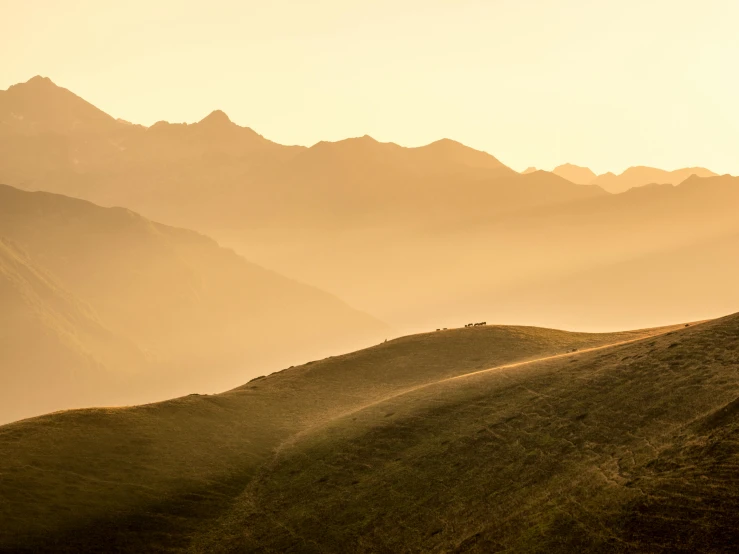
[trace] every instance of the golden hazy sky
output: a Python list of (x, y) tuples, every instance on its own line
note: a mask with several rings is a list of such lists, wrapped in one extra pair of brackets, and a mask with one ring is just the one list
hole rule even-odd
[(530, 165), (548, 169), (565, 162), (587, 165), (600, 172), (642, 164), (669, 169), (702, 164), (718, 172), (739, 173), (739, 0), (374, 0), (370, 1), (192, 0), (0, 0), (0, 85), (2, 89), (40, 73), (85, 98), (112, 115), (145, 125), (161, 120), (193, 122), (219, 107), (235, 121), (281, 143), (306, 144), (367, 134), (412, 147), (446, 136), (490, 152), (519, 171)]

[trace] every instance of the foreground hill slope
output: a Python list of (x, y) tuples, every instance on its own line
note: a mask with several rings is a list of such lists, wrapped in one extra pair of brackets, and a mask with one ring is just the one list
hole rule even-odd
[[(30, 263), (43, 270), (58, 287), (89, 307), (104, 328), (136, 345), (148, 358), (147, 372), (139, 372), (141, 396), (129, 397), (128, 404), (166, 398), (208, 386), (207, 392), (228, 389), (256, 374), (335, 351), (349, 350), (385, 339), (387, 328), (375, 319), (353, 309), (328, 293), (293, 281), (251, 263), (204, 236), (191, 231), (164, 226), (122, 208), (102, 208), (88, 202), (49, 193), (32, 193), (0, 185), (0, 234), (21, 247)], [(29, 367), (10, 363), (1, 367), (3, 378), (23, 374)], [(70, 320), (80, 320), (70, 309), (60, 317)], [(61, 407), (57, 404), (25, 415), (35, 415)], [(29, 344), (37, 334), (30, 331), (20, 344)], [(58, 390), (60, 401), (68, 398), (68, 390)], [(102, 395), (96, 403), (107, 403), (109, 396)], [(25, 312), (13, 316), (18, 321), (24, 321)], [(3, 405), (0, 401), (0, 421), (4, 421)], [(294, 347), (285, 353), (284, 340)], [(141, 367), (128, 367), (132, 376)], [(54, 367), (37, 370), (54, 373)], [(82, 407), (76, 402), (65, 407)], [(8, 392), (0, 390), (0, 399)], [(57, 303), (58, 310), (67, 310)]]
[(733, 316), (631, 344), (446, 380), (370, 406), (284, 449), (219, 523), (199, 538), (198, 549), (213, 551), (396, 552), (400, 551), (517, 552), (731, 552), (738, 538), (739, 430), (739, 316)]
[[(457, 391), (447, 396), (448, 384), (474, 382), (496, 372), (479, 373), (466, 379), (457, 377), (489, 368), (555, 356), (551, 362), (554, 373), (570, 362), (568, 351), (644, 339), (676, 328), (605, 334), (570, 333), (536, 328), (491, 326), (438, 332), (402, 338), (347, 355), (330, 358), (260, 378), (228, 393), (210, 396), (194, 395), (166, 402), (132, 408), (81, 410), (49, 415), (0, 427), (0, 519), (0, 549), (19, 551), (52, 548), (62, 551), (91, 551), (105, 546), (110, 551), (134, 551), (192, 547), (207, 551), (223, 539), (225, 548), (243, 546), (242, 515), (251, 498), (271, 511), (270, 499), (260, 494), (277, 484), (276, 477), (298, 455), (305, 467), (304, 476), (317, 487), (316, 494), (326, 493), (323, 465), (325, 453), (313, 459), (314, 439), (333, 441), (336, 452), (355, 449), (355, 437), (364, 436), (376, 456), (394, 450), (401, 461), (412, 444), (398, 436), (382, 445), (371, 442), (388, 424), (403, 421), (407, 410), (428, 409), (461, 400), (459, 418), (450, 410), (447, 425), (469, 426), (463, 397)], [(267, 546), (272, 540), (262, 534), (270, 523), (256, 520), (248, 525), (254, 533), (248, 544), (253, 548), (255, 539)], [(527, 396), (525, 381), (509, 402), (515, 402)], [(275, 528), (273, 546), (284, 547), (282, 532)], [(384, 490), (382, 474), (373, 477), (377, 494)], [(353, 462), (346, 466), (336, 460), (337, 475), (354, 467)], [(490, 458), (472, 456), (463, 463), (485, 463)], [(291, 478), (281, 481), (289, 495), (295, 485)], [(379, 407), (392, 405), (398, 417)], [(285, 522), (298, 512), (285, 510)], [(310, 499), (295, 499), (297, 509)], [(439, 477), (426, 479), (427, 486)], [(518, 369), (501, 369), (502, 374)], [(466, 440), (462, 432), (456, 440)]]

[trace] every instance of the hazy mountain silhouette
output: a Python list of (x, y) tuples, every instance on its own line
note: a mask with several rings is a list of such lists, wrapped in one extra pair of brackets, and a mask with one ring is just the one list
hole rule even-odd
[[(640, 187), (622, 194), (552, 209), (542, 209), (463, 234), (459, 244), (502, 251), (506, 243), (515, 256), (500, 258), (507, 269), (505, 275), (486, 270), (482, 261), (459, 267), (464, 277), (454, 276), (449, 280), (464, 279), (463, 294), (456, 295), (443, 307), (437, 303), (436, 309), (445, 313), (455, 310), (458, 317), (466, 312), (503, 321), (535, 323), (539, 325), (557, 324), (569, 328), (608, 329), (662, 324), (677, 319), (701, 319), (739, 308), (732, 281), (739, 273), (730, 253), (735, 246), (739, 223), (733, 214), (739, 204), (739, 178), (724, 176), (703, 179), (694, 177), (675, 187), (668, 185)], [(488, 279), (470, 277), (484, 274)]]
[(717, 175), (708, 169), (697, 167), (680, 169), (672, 171), (667, 171), (650, 167), (638, 166), (629, 168), (618, 176), (612, 173), (601, 174), (588, 183), (597, 185), (612, 193), (618, 193), (623, 192), (631, 188), (641, 186), (648, 184), (671, 184), (676, 185), (687, 179), (693, 175), (700, 177), (711, 177)]
[(232, 122), (224, 112), (217, 109), (196, 124), (173, 124), (162, 121), (138, 132), (129, 134), (126, 141), (122, 142), (118, 162), (122, 164), (150, 164), (163, 165), (175, 162), (208, 162), (226, 164), (239, 162), (243, 159), (252, 160), (264, 157), (277, 160), (289, 159), (305, 147), (287, 147), (271, 142), (249, 128), (239, 126)]
[[(565, 202), (602, 195), (603, 191), (596, 187), (579, 187), (549, 174), (521, 175), (503, 165), (491, 155), (467, 147), (451, 140), (442, 140), (419, 148), (405, 148), (392, 143), (381, 143), (368, 136), (331, 143), (325, 142), (318, 143), (268, 174), (262, 174), (255, 182), (271, 183), (272, 196), (264, 202), (279, 209), (265, 225), (279, 224), (286, 215), (290, 222), (312, 223), (313, 227), (403, 224), (429, 225), (441, 222), (483, 217), (510, 212), (537, 205)], [(316, 215), (321, 215), (321, 221), (313, 221)]]
[(555, 168), (552, 172), (574, 183), (592, 185), (597, 185), (609, 192), (616, 194), (624, 192), (631, 188), (643, 186), (650, 184), (668, 184), (677, 185), (693, 175), (700, 177), (710, 177), (718, 175), (707, 169), (698, 167), (686, 168), (670, 171), (644, 166), (637, 166), (629, 168), (619, 175), (609, 172), (598, 176), (588, 168), (570, 164), (564, 164)]
[(581, 184), (592, 184), (597, 175), (588, 168), (570, 164), (565, 164), (557, 167), (551, 172), (562, 177), (574, 183)]
[(289, 551), (312, 549), (323, 552), (430, 551), (670, 551), (729, 552), (737, 540), (737, 391), (736, 352), (739, 345), (739, 315), (699, 324), (613, 334), (568, 333), (539, 328), (498, 326), (444, 331), (400, 338), (368, 349), (279, 372), (217, 396), (193, 395), (157, 404), (121, 409), (91, 409), (53, 414), (0, 427), (0, 496), (0, 550), (83, 552), (103, 549), (124, 552), (187, 550), (197, 552)]
[[(375, 342), (386, 336), (387, 328), (376, 320), (350, 308), (328, 293), (297, 283), (253, 264), (195, 232), (160, 225), (122, 208), (102, 208), (84, 201), (42, 192), (31, 193), (0, 185), (0, 236), (8, 238), (25, 251), (24, 258), (4, 251), (5, 291), (16, 307), (12, 320), (36, 322), (13, 339), (18, 347), (7, 353), (16, 362), (2, 365), (3, 376), (45, 374), (52, 371), (21, 355), (37, 337), (57, 333), (51, 338), (80, 355), (103, 362), (110, 357), (125, 367), (128, 377), (141, 368), (119, 356), (106, 356), (89, 347), (88, 335), (101, 338), (106, 331), (145, 352), (150, 367), (127, 402), (167, 397), (190, 390), (222, 390), (252, 376), (312, 357)], [(74, 392), (75, 378), (66, 381), (73, 394), (57, 387), (59, 401), (45, 406), (28, 403), (27, 414), (80, 405)], [(102, 389), (99, 403), (112, 398)], [(60, 378), (70, 365), (66, 364), (55, 374)], [(0, 408), (0, 421), (12, 416)], [(44, 350), (52, 357), (60, 348)], [(32, 395), (32, 381), (25, 381)], [(39, 331), (45, 324), (51, 331)], [(11, 393), (6, 387), (0, 395)]]
[[(597, 312), (598, 296), (570, 311), (514, 308), (532, 305), (524, 299), (516, 304), (514, 292), (540, 287), (553, 303), (566, 276), (623, 263), (736, 232), (736, 187), (728, 177), (686, 182), (686, 186), (641, 186), (653, 181), (679, 178), (681, 173), (634, 167), (623, 174), (636, 189), (614, 196), (595, 185), (577, 185), (556, 174), (538, 170), (519, 175), (492, 156), (447, 139), (414, 149), (377, 141), (368, 136), (304, 147), (282, 146), (230, 121), (224, 113), (218, 111), (191, 125), (160, 122), (148, 128), (116, 122), (112, 131), (85, 142), (70, 133), (32, 136), (25, 143), (20, 134), (7, 135), (8, 150), (0, 149), (0, 177), (23, 188), (59, 191), (107, 206), (122, 205), (160, 221), (205, 232), (254, 262), (336, 294), (359, 309), (407, 331), (449, 326), (473, 318), (564, 327), (577, 320), (588, 329), (608, 328), (608, 312)], [(666, 320), (625, 295), (617, 299), (631, 316), (621, 326), (636, 327)], [(712, 314), (729, 310), (716, 296), (705, 312)], [(46, 82), (44, 86), (65, 98), (71, 93)], [(681, 318), (689, 318), (693, 311), (686, 309)], [(619, 296), (601, 289), (611, 300)], [(710, 267), (721, 267), (717, 256)]]
[[(431, 229), (354, 229), (340, 234), (303, 232), (297, 245), (291, 231), (242, 232), (226, 242), (264, 265), (335, 292), (358, 308), (369, 311), (400, 329), (421, 330), (482, 320), (597, 330), (646, 326), (681, 319), (709, 317), (734, 308), (733, 295), (723, 280), (698, 315), (691, 304), (674, 295), (663, 316), (648, 299), (648, 287), (640, 295), (622, 294), (618, 287), (585, 286), (582, 291), (599, 291), (574, 303), (564, 302), (567, 277), (651, 256), (655, 256), (739, 233), (736, 208), (739, 204), (739, 178), (724, 176), (704, 179), (692, 178), (678, 186), (662, 185), (640, 187), (618, 195), (609, 195), (565, 204), (545, 206), (502, 216)], [(691, 285), (698, 296), (715, 285), (711, 276), (728, 262), (716, 251), (701, 278)], [(618, 305), (623, 318), (611, 323), (613, 312), (602, 308)], [(637, 283), (643, 276), (637, 271), (629, 277)]]
[[(49, 123), (36, 125), (54, 132), (32, 134), (17, 142), (11, 128), (5, 133), (13, 143), (0, 159), (0, 181), (29, 190), (46, 190), (84, 198), (106, 206), (123, 205), (163, 222), (206, 230), (228, 227), (301, 224), (325, 227), (396, 222), (431, 224), (440, 220), (459, 219), (513, 211), (535, 205), (564, 202), (604, 194), (598, 187), (577, 187), (549, 174), (530, 180), (506, 167), (492, 156), (446, 139), (418, 148), (406, 148), (365, 137), (332, 143), (322, 142), (310, 148), (281, 146), (265, 139), (253, 131), (234, 124), (219, 110), (194, 125), (160, 122), (148, 128), (128, 125), (105, 115), (105, 125), (56, 125), (54, 121), (78, 121), (83, 106), (89, 120), (97, 123), (103, 113), (45, 79), (43, 97), (33, 94), (35, 79), (3, 92), (24, 98), (17, 107), (6, 108), (2, 119), (26, 117), (25, 112), (44, 114), (55, 105), (62, 115), (48, 115)], [(69, 130), (85, 127), (95, 130), (95, 140), (88, 140)]]
[(662, 324), (687, 316), (696, 320), (719, 316), (724, 309), (739, 310), (739, 289), (736, 285), (739, 280), (739, 231), (734, 233), (644, 255), (637, 258), (565, 273), (561, 276), (531, 283), (501, 291), (483, 302), (496, 308), (501, 317), (523, 312), (534, 314), (541, 322), (554, 321), (561, 322), (569, 328), (617, 328), (637, 321), (649, 324)]
[(25, 83), (14, 85), (4, 91), (0, 91), (0, 135), (15, 133), (27, 135), (39, 135), (49, 133), (65, 135), (92, 134), (103, 134), (117, 131), (123, 124), (68, 90), (57, 86), (47, 77), (36, 76)]
[(119, 152), (119, 144), (128, 134), (142, 131), (143, 127), (118, 121), (66, 89), (57, 86), (49, 78), (37, 76), (25, 83), (12, 86), (6, 91), (0, 91), (0, 183), (32, 188), (34, 183), (47, 179), (67, 184), (80, 181), (90, 168), (111, 162)]
[(0, 363), (3, 385), (0, 391), (0, 423), (60, 409), (124, 399), (120, 392), (137, 373), (147, 370), (145, 356), (130, 342), (115, 335), (103, 325), (91, 307), (66, 290), (46, 271), (34, 265), (24, 252), (10, 241), (0, 237), (0, 326)]
[(524, 174), (527, 174), (532, 173), (537, 171), (539, 170), (535, 167), (531, 166), (532, 167), (529, 167), (525, 170), (520, 173)]

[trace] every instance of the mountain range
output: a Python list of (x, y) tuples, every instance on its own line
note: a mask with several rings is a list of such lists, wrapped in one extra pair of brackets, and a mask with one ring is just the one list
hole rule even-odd
[[(124, 206), (154, 220), (207, 234), (257, 264), (335, 294), (358, 309), (408, 333), (459, 324), (468, 318), (591, 330), (643, 327), (678, 319), (713, 317), (736, 309), (724, 280), (701, 308), (683, 306), (678, 290), (656, 284), (673, 282), (672, 263), (652, 268), (656, 277), (637, 297), (605, 286), (610, 268), (622, 268), (624, 280), (641, 281), (640, 260), (652, 256), (665, 260), (675, 251), (696, 252), (700, 242), (730, 244), (739, 229), (734, 213), (739, 205), (737, 179), (692, 168), (671, 173), (636, 167), (621, 174), (631, 189), (609, 195), (609, 185), (577, 184), (594, 179), (591, 171), (567, 164), (552, 172), (533, 170), (517, 174), (493, 156), (446, 139), (416, 149), (363, 137), (306, 146), (282, 146), (230, 121), (220, 110), (193, 124), (156, 123), (149, 128), (117, 120), (45, 78), (35, 78), (0, 93), (0, 180), (23, 189), (50, 191), (87, 199), (103, 206)], [(699, 257), (703, 278), (685, 282), (683, 291), (698, 294), (713, 288), (710, 275), (733, 272), (721, 250), (709, 248), (709, 255)], [(572, 300), (568, 279), (590, 279), (579, 301)], [(660, 309), (647, 309), (645, 298), (662, 298)], [(623, 314), (619, 324), (612, 323), (614, 310)]]
[(323, 141), (309, 148), (277, 145), (248, 128), (235, 125), (224, 113), (217, 110), (196, 124), (157, 123), (148, 128), (117, 121), (69, 91), (40, 76), (0, 92), (0, 139), (4, 155), (0, 160), (0, 182), (30, 190), (44, 190), (75, 196), (106, 206), (123, 205), (159, 221), (208, 231), (225, 227), (299, 225), (334, 227), (392, 221), (431, 224), (440, 220), (480, 217), (537, 205), (562, 202), (604, 194), (600, 188), (576, 186), (550, 174), (520, 175), (489, 155), (447, 139), (418, 148), (406, 148), (390, 143), (380, 143), (368, 136), (331, 143)]
[(632, 188), (653, 184), (669, 184), (676, 185), (686, 180), (692, 176), (703, 177), (713, 177), (718, 175), (706, 168), (696, 167), (686, 168), (670, 171), (650, 167), (640, 166), (631, 167), (617, 175), (611, 172), (598, 175), (588, 168), (566, 163), (555, 168), (552, 172), (574, 183), (585, 185), (596, 185), (609, 192), (616, 194), (624, 192)]
[[(611, 314), (596, 308), (606, 297), (632, 315), (616, 328), (645, 326), (669, 320), (642, 309), (643, 302), (595, 287), (587, 302), (571, 303), (570, 318), (558, 310), (568, 276), (627, 263), (645, 256), (673, 251), (704, 240), (728, 240), (738, 229), (733, 214), (737, 204), (735, 181), (696, 168), (671, 172), (635, 167), (616, 177), (616, 189), (639, 188), (611, 195), (613, 177), (595, 175), (585, 168), (565, 164), (552, 173), (533, 169), (519, 175), (493, 156), (446, 139), (416, 149), (363, 137), (304, 146), (282, 146), (234, 123), (220, 110), (193, 124), (156, 123), (149, 128), (117, 120), (47, 79), (38, 77), (0, 93), (0, 180), (26, 190), (44, 190), (86, 199), (103, 206), (124, 206), (154, 220), (203, 232), (256, 263), (338, 295), (352, 305), (408, 332), (458, 324), (461, 318), (474, 317), (571, 328), (573, 321), (587, 329), (604, 329)], [(681, 318), (714, 316), (734, 308), (721, 303), (719, 294), (698, 314), (686, 309)], [(723, 260), (720, 255), (704, 260), (706, 275), (722, 270)], [(535, 296), (547, 300), (535, 310), (514, 310)], [(695, 281), (692, 289), (705, 289), (705, 283)]]

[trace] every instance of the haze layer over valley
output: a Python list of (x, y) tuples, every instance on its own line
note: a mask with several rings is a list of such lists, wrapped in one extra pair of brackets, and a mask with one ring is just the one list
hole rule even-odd
[(282, 146), (230, 121), (227, 115), (217, 110), (195, 125), (158, 123), (148, 128), (116, 120), (46, 78), (37, 77), (0, 93), (0, 181), (29, 190), (47, 190), (84, 198), (105, 206), (123, 205), (157, 221), (202, 231), (256, 263), (330, 292), (402, 331), (418, 331), (484, 320), (590, 330), (633, 328), (717, 316), (739, 308), (733, 282), (739, 278), (732, 253), (739, 233), (739, 180), (696, 167), (670, 172), (637, 166), (613, 178), (573, 165), (560, 166), (552, 173), (537, 170), (517, 174), (494, 157), (448, 139), (418, 148), (406, 148), (364, 137), (304, 146)]
[(0, 365), (4, 384), (0, 391), (0, 423), (60, 409), (106, 404), (129, 404), (162, 399), (191, 392), (212, 392), (230, 389), (253, 377), (311, 359), (379, 342), (388, 336), (387, 325), (352, 308), (330, 294), (289, 279), (251, 263), (200, 234), (155, 223), (125, 208), (103, 208), (82, 200), (41, 192), (27, 192), (0, 184), (0, 295), (2, 299)]

